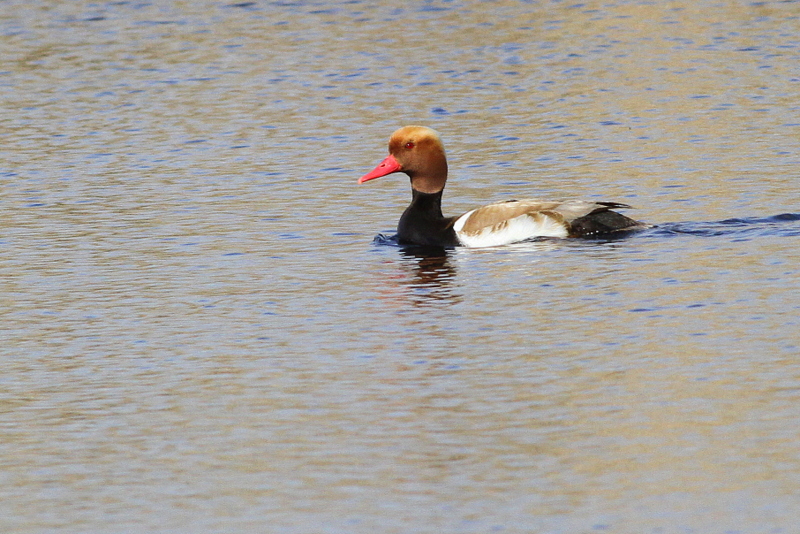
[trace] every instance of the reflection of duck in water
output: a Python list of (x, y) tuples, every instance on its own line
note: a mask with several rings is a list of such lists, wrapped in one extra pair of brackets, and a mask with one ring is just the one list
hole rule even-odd
[(404, 247), (402, 251), (402, 258), (404, 266), (408, 266), (413, 276), (408, 286), (416, 304), (423, 304), (435, 301), (447, 301), (456, 302), (460, 301), (460, 297), (453, 292), (452, 282), (454, 281), (456, 272), (448, 256), (448, 251), (441, 247)]
[(443, 217), (441, 209), (441, 197), (446, 182), (448, 169), (443, 145), (437, 131), (421, 126), (406, 126), (394, 132), (389, 141), (389, 155), (372, 171), (359, 179), (360, 183), (396, 172), (403, 172), (410, 176), (412, 189), (412, 202), (402, 215), (398, 225), (398, 239), (400, 243), (446, 247), (461, 245), (469, 247), (497, 246), (539, 237), (597, 237), (646, 228), (648, 226), (611, 210), (630, 206), (612, 202), (518, 200), (493, 203), (456, 217)]

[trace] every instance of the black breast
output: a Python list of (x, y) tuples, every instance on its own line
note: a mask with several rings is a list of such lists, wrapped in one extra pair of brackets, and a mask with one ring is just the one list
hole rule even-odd
[(441, 200), (442, 192), (430, 194), (412, 190), (412, 202), (401, 216), (397, 229), (399, 242), (403, 244), (412, 244), (430, 246), (451, 247), (459, 244), (456, 234), (453, 228), (454, 217), (446, 218), (441, 213)]

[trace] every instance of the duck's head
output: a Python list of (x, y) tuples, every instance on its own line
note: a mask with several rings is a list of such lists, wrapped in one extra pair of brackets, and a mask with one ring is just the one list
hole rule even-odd
[(412, 189), (425, 193), (437, 193), (443, 190), (446, 182), (448, 171), (444, 147), (439, 135), (435, 130), (422, 126), (405, 126), (395, 131), (389, 141), (389, 155), (370, 172), (359, 179), (358, 184), (396, 172), (403, 172), (410, 177)]

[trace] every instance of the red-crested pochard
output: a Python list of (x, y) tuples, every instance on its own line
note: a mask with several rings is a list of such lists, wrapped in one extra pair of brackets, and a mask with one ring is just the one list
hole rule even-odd
[(444, 217), (441, 210), (441, 196), (446, 183), (448, 170), (444, 147), (439, 135), (435, 130), (421, 126), (405, 126), (394, 132), (389, 141), (389, 155), (370, 172), (359, 179), (358, 184), (396, 172), (403, 172), (411, 178), (412, 201), (401, 217), (397, 229), (399, 243), (449, 247), (453, 246), (482, 247), (505, 245), (538, 237), (595, 237), (646, 228), (648, 226), (611, 210), (631, 206), (614, 202), (595, 202), (578, 200), (558, 201), (545, 201), (533, 199), (501, 201), (483, 206), (456, 217)]

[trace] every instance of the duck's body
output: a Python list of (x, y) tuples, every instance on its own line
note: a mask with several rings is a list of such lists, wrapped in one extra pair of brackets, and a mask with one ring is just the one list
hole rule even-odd
[(450, 247), (454, 246), (481, 247), (505, 245), (538, 237), (595, 237), (640, 229), (647, 226), (612, 210), (631, 206), (614, 202), (517, 200), (492, 203), (455, 217), (444, 217), (441, 210), (441, 199), (447, 176), (447, 163), (443, 145), (437, 132), (429, 128), (418, 126), (406, 126), (394, 132), (389, 143), (390, 155), (372, 171), (361, 178), (360, 183), (395, 172), (404, 172), (410, 176), (412, 188), (412, 202), (402, 215), (398, 224), (398, 240), (404, 244)]

